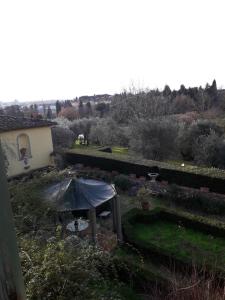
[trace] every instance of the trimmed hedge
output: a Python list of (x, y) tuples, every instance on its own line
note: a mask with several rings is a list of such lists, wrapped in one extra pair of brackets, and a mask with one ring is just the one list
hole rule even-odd
[(180, 224), (181, 222), (184, 226), (204, 232), (207, 234), (211, 234), (220, 237), (225, 238), (225, 223), (218, 221), (213, 221), (210, 219), (201, 216), (197, 216), (186, 212), (181, 212), (177, 213), (176, 211), (162, 207), (156, 207), (155, 209), (148, 211), (141, 210), (137, 208), (134, 208), (128, 212), (124, 215), (122, 220), (123, 222), (123, 226), (125, 226), (129, 223), (133, 224), (136, 222), (140, 222), (146, 224), (150, 224), (150, 223), (160, 219), (164, 219), (172, 222)]
[(158, 268), (158, 265), (154, 265), (150, 262), (146, 260), (140, 261), (140, 257), (132, 252), (129, 247), (125, 246), (118, 249), (114, 255), (114, 262), (121, 281), (128, 283), (132, 282), (135, 289), (143, 290), (155, 288), (157, 284), (157, 286), (162, 289), (166, 292), (166, 291), (169, 286), (170, 282), (170, 278), (165, 274), (160, 272)]
[(98, 151), (100, 151), (108, 153), (112, 153), (112, 149), (109, 147), (102, 147), (104, 148), (99, 148)]
[[(161, 247), (154, 245), (146, 244), (144, 241), (136, 240), (133, 230), (135, 224), (139, 223), (146, 224), (150, 224), (155, 222), (159, 220), (164, 220), (175, 223), (182, 226), (194, 229), (201, 232), (212, 235), (216, 237), (225, 237), (225, 227), (224, 223), (218, 222), (213, 222), (205, 218), (196, 216), (186, 213), (182, 213), (178, 214), (174, 211), (162, 208), (157, 208), (151, 211), (143, 211), (135, 208), (130, 211), (124, 215), (122, 221), (125, 240), (137, 247), (141, 252), (157, 262), (160, 262), (170, 266), (175, 263), (178, 267), (183, 267), (190, 266), (191, 262), (191, 257), (188, 259), (182, 259), (182, 260)], [(208, 269), (223, 273), (223, 276), (225, 273), (225, 266), (217, 266), (215, 270), (212, 265), (208, 265)], [(199, 264), (198, 267), (202, 267)]]
[(169, 182), (184, 186), (196, 188), (207, 187), (213, 192), (225, 194), (225, 170), (223, 170), (212, 168), (202, 168), (191, 166), (181, 167), (181, 166), (155, 161), (142, 159), (127, 155), (121, 155), (101, 152), (99, 151), (85, 149), (81, 150), (68, 150), (65, 155), (67, 163), (74, 164), (81, 163), (87, 166), (96, 167), (100, 168), (103, 170), (111, 171), (115, 170), (121, 173), (128, 174), (135, 174), (138, 176), (147, 176), (147, 173), (152, 172), (160, 173), (159, 180), (165, 180)]
[[(154, 165), (151, 167), (143, 165), (145, 164), (140, 165), (140, 164), (131, 163), (128, 161), (116, 159), (121, 156), (127, 156), (125, 155), (119, 155), (97, 151), (93, 151), (87, 152), (87, 150), (83, 151), (71, 150), (73, 151), (67, 151), (66, 155), (66, 159), (68, 163), (74, 164), (81, 163), (87, 166), (97, 167), (103, 170), (110, 171), (117, 171), (121, 173), (128, 174), (135, 174), (138, 176), (145, 176), (149, 172), (157, 172), (158, 168)], [(95, 152), (99, 155), (94, 155)]]
[(164, 198), (162, 198), (178, 206), (188, 209), (208, 214), (223, 215), (225, 214), (225, 201), (224, 196), (216, 194), (211, 194), (199, 191), (200, 190), (191, 190), (175, 185), (171, 185), (168, 190), (168, 192)]

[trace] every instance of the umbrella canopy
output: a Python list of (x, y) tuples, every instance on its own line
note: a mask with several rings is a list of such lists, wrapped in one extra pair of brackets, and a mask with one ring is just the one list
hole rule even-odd
[(66, 179), (61, 182), (54, 184), (47, 188), (44, 192), (44, 198), (48, 201), (55, 205), (58, 211), (88, 210), (92, 208), (96, 208), (105, 202), (111, 199), (116, 195), (116, 191), (114, 186), (101, 181), (99, 181), (88, 179)]

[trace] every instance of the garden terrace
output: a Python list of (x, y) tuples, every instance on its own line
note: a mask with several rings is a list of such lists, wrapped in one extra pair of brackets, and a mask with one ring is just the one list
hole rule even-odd
[(189, 214), (178, 214), (169, 210), (158, 208), (149, 212), (144, 212), (135, 208), (123, 216), (123, 222), (124, 234), (127, 240), (144, 253), (148, 257), (154, 258), (166, 264), (174, 263), (185, 266), (194, 264), (198, 267), (206, 267), (207, 270), (214, 271), (225, 274), (225, 228), (224, 224), (219, 222), (213, 223)]
[(160, 174), (159, 179), (180, 185), (196, 188), (207, 187), (213, 192), (218, 193), (225, 193), (225, 170), (213, 168), (206, 168), (188, 165), (183, 167), (179, 164), (175, 163), (170, 163), (148, 160), (125, 154), (122, 155), (114, 153), (106, 153), (101, 151), (84, 148), (68, 150), (65, 154), (66, 163), (73, 164), (81, 163), (86, 166), (97, 167), (109, 171), (117, 171), (126, 174), (135, 174), (138, 176), (146, 176), (147, 173), (152, 172), (157, 172)]

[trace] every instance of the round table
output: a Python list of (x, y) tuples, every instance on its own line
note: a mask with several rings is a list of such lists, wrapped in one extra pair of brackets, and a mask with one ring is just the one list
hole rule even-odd
[[(84, 230), (88, 228), (89, 225), (88, 221), (80, 219), (77, 219), (78, 225), (78, 229), (77, 231), (79, 232)], [(72, 232), (75, 232), (74, 219), (73, 221), (69, 223), (66, 227), (66, 229)]]

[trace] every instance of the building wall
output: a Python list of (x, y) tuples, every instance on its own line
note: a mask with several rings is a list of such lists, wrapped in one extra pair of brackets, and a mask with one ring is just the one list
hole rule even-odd
[[(7, 173), (8, 177), (19, 175), (33, 170), (47, 166), (52, 164), (50, 155), (53, 151), (51, 131), (51, 127), (43, 127), (39, 128), (34, 128), (17, 130), (6, 132), (0, 133), (0, 136), (3, 149), (7, 157), (8, 163), (8, 168)], [(18, 149), (18, 136), (22, 134), (26, 134), (29, 138), (30, 143), (31, 157), (28, 157), (28, 163), (26, 166), (23, 159), (21, 161)]]

